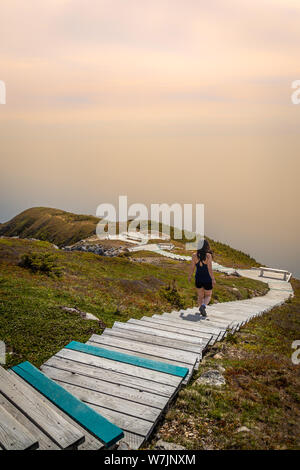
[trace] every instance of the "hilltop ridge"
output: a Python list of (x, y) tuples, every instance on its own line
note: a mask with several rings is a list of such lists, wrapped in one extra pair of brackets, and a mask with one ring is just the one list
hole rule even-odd
[[(60, 247), (74, 244), (84, 239), (95, 236), (96, 231), (96, 227), (100, 219), (91, 215), (77, 214), (54, 208), (42, 207), (33, 207), (22, 212), (7, 222), (0, 225), (0, 236), (27, 238), (33, 238), (54, 243)], [(237, 268), (245, 268), (260, 265), (257, 261), (249, 255), (228, 245), (206, 237), (209, 241), (212, 249), (215, 254), (215, 261), (226, 266)], [(179, 240), (174, 240), (174, 227), (170, 227), (170, 231), (171, 239), (176, 246), (177, 250), (184, 251), (185, 245), (184, 246), (185, 239)], [(159, 223), (159, 231), (162, 231), (162, 225)], [(149, 225), (152, 222), (148, 221)]]

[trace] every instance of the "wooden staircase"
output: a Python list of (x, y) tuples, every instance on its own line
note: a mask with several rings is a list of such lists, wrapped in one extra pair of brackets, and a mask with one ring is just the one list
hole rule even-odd
[[(132, 319), (125, 323), (115, 322), (112, 328), (106, 328), (102, 335), (92, 335), (85, 344), (72, 341), (42, 365), (41, 372), (28, 363), (19, 364), (10, 371), (0, 370), (0, 449), (100, 449), (114, 445), (122, 438), (130, 449), (138, 449), (149, 437), (155, 427), (182, 386), (190, 380), (194, 370), (198, 368), (205, 351), (217, 341), (221, 341), (229, 332), (233, 333), (251, 319), (286, 301), (293, 293), (291, 285), (287, 282), (267, 279), (270, 289), (266, 296), (244, 300), (211, 305), (207, 308), (208, 318), (199, 317), (197, 307), (148, 317), (144, 316), (140, 320)], [(249, 270), (240, 273), (256, 279), (259, 274)], [(75, 406), (79, 406), (80, 414)]]

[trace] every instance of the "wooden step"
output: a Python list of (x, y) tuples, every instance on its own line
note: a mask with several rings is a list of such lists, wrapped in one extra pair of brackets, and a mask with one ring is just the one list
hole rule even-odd
[(3, 407), (0, 404), (0, 446), (5, 450), (35, 450), (39, 446), (37, 439), (21, 424)]
[(182, 364), (186, 364), (186, 366), (194, 366), (198, 359), (198, 355), (194, 353), (186, 352), (177, 349), (164, 346), (149, 345), (148, 343), (143, 343), (142, 348), (140, 343), (133, 340), (106, 335), (99, 335), (93, 334), (89, 340), (89, 341), (105, 345), (105, 344), (136, 353), (142, 352), (150, 356), (158, 357), (162, 359), (170, 360)]
[[(149, 317), (143, 316), (139, 321), (145, 322), (154, 323), (156, 328), (162, 329), (167, 331), (178, 332), (178, 327), (171, 322), (167, 319), (160, 316), (155, 316)], [(187, 324), (185, 328), (185, 323), (181, 323), (180, 333), (194, 336), (208, 340), (211, 340), (213, 334), (211, 333), (200, 332), (197, 328), (191, 328)]]
[[(174, 326), (174, 327), (166, 322), (162, 324), (159, 320), (157, 321), (151, 321), (150, 317), (149, 320), (142, 320), (130, 319), (127, 323), (145, 327), (160, 331), (163, 335), (167, 336), (169, 334), (178, 334), (178, 328)], [(204, 346), (204, 348), (207, 347), (212, 338), (212, 335), (207, 335), (205, 334), (201, 335), (196, 332), (192, 330), (185, 330), (182, 328), (179, 333), (184, 336), (185, 340), (190, 341), (194, 340), (198, 343)]]
[[(195, 368), (197, 363), (197, 357), (192, 364), (184, 363), (170, 359), (163, 358), (159, 356), (155, 356), (152, 354), (148, 354), (144, 352), (139, 352), (142, 350), (135, 351), (131, 349), (124, 349), (124, 347), (116, 346), (111, 344), (107, 344), (112, 340), (105, 340), (104, 343), (101, 341), (96, 341), (98, 342), (88, 340), (85, 344), (98, 347), (104, 347), (108, 350), (118, 352), (132, 355), (134, 354), (138, 354), (138, 357), (153, 360), (159, 362), (163, 362), (167, 364), (171, 364), (177, 366), (184, 367), (188, 369), (188, 374), (184, 378), (184, 383), (187, 383), (190, 379)], [(105, 338), (113, 338), (107, 336)]]
[(197, 345), (199, 349), (199, 354), (205, 347), (206, 343), (203, 343), (203, 339), (190, 336), (188, 336), (178, 333), (169, 332), (155, 328), (151, 327), (149, 323), (144, 324), (132, 322), (128, 321), (130, 322), (125, 323), (117, 322), (114, 323), (113, 328), (118, 327), (116, 328), (121, 328), (127, 330), (135, 331), (161, 337), (170, 339), (179, 340)]
[(208, 323), (204, 325), (200, 318), (196, 320), (195, 321), (194, 317), (191, 319), (184, 317), (174, 317), (167, 313), (163, 313), (161, 316), (157, 315), (153, 315), (153, 318), (163, 318), (167, 319), (167, 320), (179, 325), (186, 325), (187, 328), (194, 328), (198, 331), (202, 331), (201, 332), (218, 336), (221, 334), (219, 333), (224, 333), (225, 331), (224, 329), (213, 327), (208, 325)]
[(8, 372), (0, 367), (0, 391), (7, 399), (33, 422), (36, 426), (41, 427), (46, 434), (62, 449), (72, 448), (76, 448), (80, 443), (84, 442), (84, 433), (66, 420), (61, 412), (56, 408), (49, 406), (48, 400), (40, 394), (33, 393), (32, 387), (22, 380), (12, 372)]
[[(70, 350), (61, 350), (47, 361), (44, 364), (41, 368), (44, 372), (44, 367), (48, 366), (70, 372), (72, 374), (78, 374), (90, 378), (103, 381), (104, 389), (112, 384), (116, 385), (117, 389), (123, 386), (132, 389), (132, 393), (139, 391), (142, 393), (147, 393), (168, 397), (173, 396), (176, 387), (173, 385), (165, 384), (146, 378), (137, 377), (133, 374), (126, 374), (122, 369), (119, 371), (110, 369), (108, 364), (103, 364), (103, 360), (100, 364), (92, 360), (88, 356), (81, 353), (77, 353)], [(47, 374), (47, 370), (45, 370), (46, 376)]]
[(133, 330), (121, 328), (115, 326), (112, 328), (107, 328), (103, 331), (102, 335), (111, 335), (119, 337), (126, 338), (133, 340), (140, 343), (147, 343), (159, 346), (167, 346), (181, 351), (185, 351), (195, 353), (201, 357), (198, 346), (192, 343), (186, 342), (184, 341), (171, 339), (159, 336), (155, 336), (151, 334), (148, 330), (147, 333), (140, 332)]
[(126, 354), (82, 343), (73, 341), (67, 345), (65, 349), (69, 349), (104, 358), (114, 361), (132, 365), (158, 372), (160, 372), (184, 378), (189, 373), (187, 368), (153, 360), (144, 358), (140, 358), (139, 356)]
[(38, 448), (40, 450), (58, 450), (60, 449), (47, 435), (16, 407), (5, 397), (0, 393), (0, 405), (17, 420), (20, 424), (26, 428), (33, 437), (37, 440), (39, 445)]
[(12, 368), (12, 370), (38, 391), (44, 395), (48, 399), (56, 406), (79, 424), (90, 433), (100, 440), (106, 447), (110, 447), (120, 440), (123, 436), (122, 430), (110, 422), (78, 399), (44, 374), (28, 362), (24, 362)]
[[(107, 350), (101, 347), (73, 343), (73, 348), (67, 347), (60, 351), (43, 365), (43, 371), (55, 380), (68, 391), (86, 403), (121, 428), (124, 432), (124, 439), (131, 448), (138, 449), (149, 436), (157, 422), (180, 386), (188, 369), (184, 367), (184, 374), (178, 374), (178, 368), (166, 363), (152, 364), (156, 362), (140, 358), (126, 355)], [(162, 368), (166, 370), (162, 373)]]

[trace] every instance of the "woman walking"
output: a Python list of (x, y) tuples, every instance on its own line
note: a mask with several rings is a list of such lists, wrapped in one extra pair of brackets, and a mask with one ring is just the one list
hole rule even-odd
[(212, 252), (208, 241), (204, 239), (203, 245), (201, 249), (197, 250), (197, 253), (193, 253), (192, 260), (189, 276), (189, 280), (190, 282), (196, 266), (195, 283), (198, 294), (199, 313), (206, 317), (207, 315), (206, 311), (206, 307), (209, 303), (211, 299), (212, 294), (212, 290), (216, 282), (214, 276), (212, 268)]

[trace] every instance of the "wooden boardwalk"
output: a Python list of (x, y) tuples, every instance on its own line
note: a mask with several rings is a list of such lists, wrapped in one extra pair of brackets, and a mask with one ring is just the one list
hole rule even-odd
[[(190, 380), (194, 370), (198, 368), (205, 350), (230, 332), (234, 332), (251, 319), (286, 301), (293, 293), (291, 285), (287, 282), (276, 279), (265, 279), (271, 289), (265, 296), (239, 301), (215, 304), (207, 308), (208, 318), (200, 317), (194, 308), (129, 320), (125, 323), (115, 322), (112, 328), (106, 328), (102, 335), (92, 335), (85, 345), (73, 341), (44, 363), (41, 369), (45, 377), (92, 410), (124, 433), (123, 439), (130, 449), (138, 449), (149, 437), (155, 427), (182, 386)], [(37, 374), (38, 383), (33, 381), (31, 367), (21, 365), (8, 372), (0, 368), (0, 423), (4, 422), (5, 426), (0, 425), (0, 448), (31, 448), (54, 449), (74, 448), (103, 449), (103, 442), (88, 427), (88, 423), (80, 424), (65, 411), (50, 400), (51, 394), (46, 395)], [(255, 279), (261, 279), (255, 270), (239, 271), (240, 274)]]

